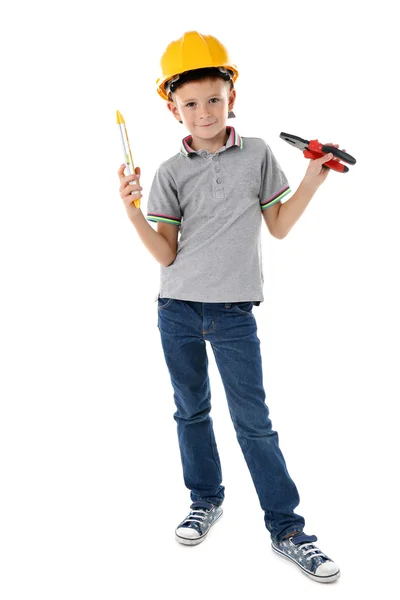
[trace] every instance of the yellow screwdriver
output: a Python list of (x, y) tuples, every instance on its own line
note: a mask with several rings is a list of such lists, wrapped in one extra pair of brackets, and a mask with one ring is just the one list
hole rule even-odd
[[(128, 135), (124, 119), (121, 113), (117, 110), (116, 112), (117, 122), (120, 130), (124, 156), (124, 161), (126, 164), (126, 171), (128, 171), (123, 173), (126, 176), (135, 174), (135, 169), (131, 152)], [(134, 200), (134, 204), (136, 208), (140, 208), (140, 198)], [(135, 181), (130, 181), (129, 184), (135, 185)], [(130, 192), (133, 194), (136, 192)]]

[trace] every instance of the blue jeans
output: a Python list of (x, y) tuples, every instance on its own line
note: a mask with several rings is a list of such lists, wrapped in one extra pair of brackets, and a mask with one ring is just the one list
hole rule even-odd
[(294, 531), (303, 531), (305, 519), (293, 511), (300, 501), (297, 489), (288, 472), (279, 444), (278, 433), (273, 430), (263, 388), (261, 354), (256, 321), (253, 311), (253, 302), (206, 303), (165, 298), (158, 298), (158, 327), (160, 332), (163, 351), (174, 391), (174, 401), (177, 409), (173, 416), (176, 422), (185, 485), (190, 491), (191, 501), (204, 500), (220, 506), (223, 502), (225, 489), (222, 483), (222, 472), (211, 417), (211, 397), (206, 346), (206, 340), (210, 342), (223, 384), (231, 417), (239, 443), (255, 486), (264, 515), (264, 521), (273, 541), (281, 541), (285, 535)]

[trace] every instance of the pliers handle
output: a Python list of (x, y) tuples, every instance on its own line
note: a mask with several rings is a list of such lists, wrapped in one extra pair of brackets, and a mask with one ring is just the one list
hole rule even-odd
[[(309, 141), (288, 133), (280, 132), (280, 138), (281, 138), (293, 146), (303, 150), (303, 153), (306, 158), (314, 159), (322, 157), (324, 154), (331, 153), (336, 157), (352, 165), (356, 164), (356, 159), (347, 153), (332, 146), (320, 144), (317, 139)], [(324, 163), (324, 167), (330, 168), (339, 172), (348, 172), (349, 170), (347, 166), (336, 160), (332, 159)]]

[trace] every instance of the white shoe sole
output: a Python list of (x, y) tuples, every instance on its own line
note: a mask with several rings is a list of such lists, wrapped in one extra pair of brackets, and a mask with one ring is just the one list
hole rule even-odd
[(181, 536), (180, 536), (175, 532), (175, 539), (180, 543), (186, 545), (196, 545), (202, 542), (208, 534), (215, 523), (217, 523), (222, 516), (223, 514), (223, 509), (220, 514), (218, 516), (213, 522), (210, 526), (210, 528), (202, 535), (196, 538), (185, 538)]

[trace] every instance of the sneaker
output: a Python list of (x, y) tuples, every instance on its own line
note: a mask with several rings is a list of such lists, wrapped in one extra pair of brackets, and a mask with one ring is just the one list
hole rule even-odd
[(340, 575), (339, 567), (324, 553), (318, 547), (313, 544), (318, 538), (314, 535), (308, 535), (302, 532), (299, 532), (292, 536), (279, 542), (275, 541), (271, 543), (272, 549), (278, 554), (289, 559), (297, 565), (307, 575), (315, 581), (324, 582), (332, 582), (338, 579)]
[(200, 543), (204, 540), (210, 529), (220, 518), (223, 513), (222, 507), (203, 501), (196, 501), (191, 504), (189, 514), (178, 526), (175, 531), (175, 537), (178, 542), (188, 545), (195, 545)]

